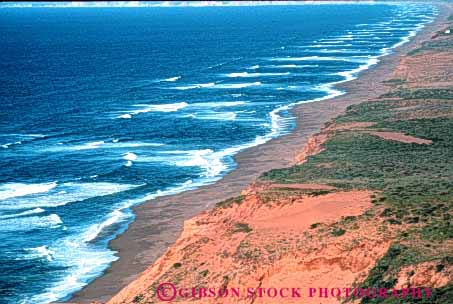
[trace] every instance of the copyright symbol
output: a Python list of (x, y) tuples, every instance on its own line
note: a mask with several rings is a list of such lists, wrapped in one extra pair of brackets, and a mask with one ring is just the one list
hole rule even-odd
[(171, 301), (175, 299), (177, 294), (177, 291), (175, 285), (171, 283), (165, 282), (167, 283), (162, 283), (159, 285), (158, 286), (156, 290), (156, 294), (159, 299), (163, 301)]

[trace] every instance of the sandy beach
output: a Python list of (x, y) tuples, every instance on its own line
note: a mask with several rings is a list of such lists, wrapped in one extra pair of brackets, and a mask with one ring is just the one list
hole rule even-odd
[(216, 203), (238, 195), (251, 183), (263, 173), (275, 168), (284, 168), (295, 164), (296, 159), (311, 136), (319, 132), (327, 122), (345, 112), (348, 106), (375, 99), (390, 89), (382, 82), (390, 79), (400, 61), (410, 51), (415, 49), (445, 26), (445, 22), (452, 10), (451, 6), (439, 4), (441, 8), (436, 20), (424, 28), (407, 43), (394, 50), (392, 54), (381, 58), (378, 64), (361, 73), (358, 78), (346, 83), (338, 84), (337, 89), (346, 90), (346, 94), (336, 98), (297, 105), (292, 111), (297, 121), (297, 126), (290, 134), (271, 140), (264, 144), (240, 152), (234, 158), (238, 167), (216, 183), (176, 195), (161, 197), (134, 207), (135, 218), (126, 231), (110, 243), (110, 248), (118, 252), (119, 260), (113, 263), (106, 273), (75, 294), (70, 301), (76, 303), (89, 303), (93, 301), (107, 301), (135, 279), (164, 253), (180, 236), (184, 222), (200, 213), (213, 207)]

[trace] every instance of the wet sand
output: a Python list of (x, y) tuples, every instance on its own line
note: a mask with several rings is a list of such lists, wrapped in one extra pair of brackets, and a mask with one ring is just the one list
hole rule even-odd
[(297, 126), (292, 133), (272, 140), (262, 145), (247, 149), (237, 154), (234, 158), (238, 167), (214, 184), (178, 194), (159, 198), (134, 207), (133, 211), (136, 215), (136, 219), (123, 234), (111, 241), (110, 248), (118, 252), (120, 259), (113, 263), (103, 276), (99, 277), (79, 292), (74, 295), (70, 302), (83, 303), (89, 303), (93, 301), (106, 301), (128, 284), (165, 252), (168, 246), (174, 243), (181, 233), (184, 221), (213, 206), (217, 202), (239, 194), (250, 183), (264, 172), (274, 168), (288, 167), (294, 164), (296, 155), (300, 153), (308, 138), (321, 130), (325, 123), (344, 112), (347, 106), (375, 98), (388, 91), (388, 87), (382, 84), (382, 80), (391, 79), (396, 66), (402, 57), (409, 51), (417, 47), (421, 42), (431, 38), (434, 32), (442, 28), (444, 20), (449, 16), (451, 8), (442, 7), (436, 21), (428, 25), (408, 43), (394, 50), (393, 54), (380, 58), (380, 63), (368, 70), (361, 73), (359, 78), (343, 84), (338, 84), (337, 88), (347, 91), (345, 95), (332, 99), (298, 105), (292, 111), (297, 121)]

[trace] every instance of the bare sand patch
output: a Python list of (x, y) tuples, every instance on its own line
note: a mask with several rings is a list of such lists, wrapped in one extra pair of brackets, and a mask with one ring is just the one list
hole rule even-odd
[(320, 184), (272, 184), (271, 183), (270, 188), (280, 188), (291, 189), (310, 190), (334, 190), (338, 188), (332, 186)]
[(415, 56), (409, 56), (403, 57), (394, 74), (396, 78), (400, 78), (405, 80), (405, 86), (411, 88), (421, 87), (438, 88), (448, 87), (451, 86), (451, 79), (453, 76), (453, 54), (450, 52), (437, 52), (427, 52), (419, 54)]
[(374, 131), (372, 132), (368, 132), (368, 134), (379, 137), (384, 139), (389, 140), (397, 141), (405, 143), (428, 144), (432, 144), (432, 140), (423, 139), (403, 134), (404, 133), (394, 132)]
[(325, 131), (339, 131), (357, 129), (362, 128), (366, 128), (374, 125), (378, 123), (374, 122), (351, 122), (349, 123), (338, 124), (334, 124), (325, 129), (327, 130)]
[(286, 205), (280, 208), (273, 208), (271, 213), (264, 209), (258, 211), (251, 224), (257, 229), (290, 229), (302, 231), (309, 229), (310, 225), (321, 222), (324, 223), (333, 223), (340, 220), (344, 216), (355, 216), (359, 215), (372, 206), (371, 201), (371, 192), (367, 191), (349, 191), (332, 193), (313, 197), (309, 196), (302, 197), (294, 203), (290, 205)]

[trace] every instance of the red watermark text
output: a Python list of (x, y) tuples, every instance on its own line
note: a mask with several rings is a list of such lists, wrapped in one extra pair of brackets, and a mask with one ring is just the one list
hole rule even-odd
[(308, 287), (310, 288), (288, 287), (260, 287), (256, 288), (252, 287), (241, 288), (237, 287), (227, 287), (223, 288), (213, 287), (181, 287), (169, 282), (165, 282), (158, 285), (156, 289), (156, 297), (160, 300), (169, 302), (174, 300), (189, 299), (218, 298), (257, 298), (276, 299), (313, 298), (333, 298), (345, 300), (346, 299), (358, 299), (367, 298), (382, 299), (393, 298), (402, 300), (407, 299), (429, 299), (431, 296), (431, 288), (409, 288), (395, 289), (371, 287), (346, 288)]

